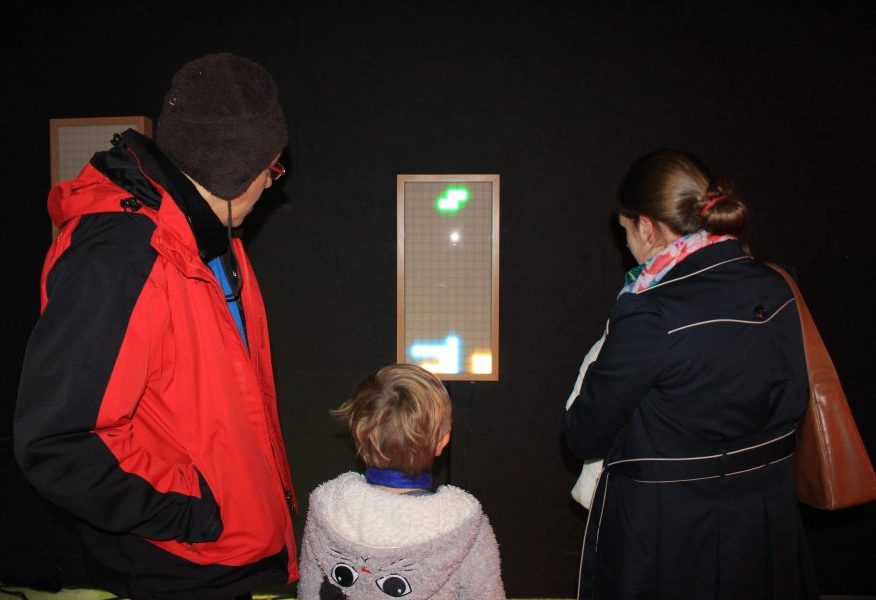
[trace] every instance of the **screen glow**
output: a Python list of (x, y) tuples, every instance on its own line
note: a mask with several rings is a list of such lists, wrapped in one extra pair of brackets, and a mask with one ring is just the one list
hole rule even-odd
[(420, 361), (418, 365), (434, 373), (456, 374), (461, 372), (462, 345), (459, 337), (451, 332), (444, 340), (436, 341), (414, 341), (410, 347), (409, 353), (411, 357)]
[(442, 195), (437, 199), (437, 208), (439, 212), (453, 214), (459, 212), (469, 198), (469, 191), (465, 188), (455, 187), (451, 187), (446, 189)]
[(492, 353), (488, 350), (484, 350), (479, 352), (477, 351), (472, 353), (470, 360), (471, 363), (470, 368), (470, 372), (476, 374), (489, 374), (493, 372), (492, 361)]

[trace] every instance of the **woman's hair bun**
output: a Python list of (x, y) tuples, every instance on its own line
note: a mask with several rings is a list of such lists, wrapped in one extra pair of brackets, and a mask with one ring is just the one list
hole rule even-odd
[(711, 233), (722, 234), (739, 234), (744, 230), (747, 213), (747, 209), (745, 205), (735, 194), (732, 188), (725, 184), (719, 184), (705, 192), (694, 205), (700, 219), (702, 228)]
[(621, 183), (618, 193), (618, 209), (621, 215), (631, 218), (645, 216), (665, 224), (676, 234), (685, 235), (703, 229), (711, 233), (741, 235), (745, 226), (746, 208), (729, 185), (716, 179), (698, 158), (689, 153), (673, 149), (662, 149), (646, 154), (633, 163)]

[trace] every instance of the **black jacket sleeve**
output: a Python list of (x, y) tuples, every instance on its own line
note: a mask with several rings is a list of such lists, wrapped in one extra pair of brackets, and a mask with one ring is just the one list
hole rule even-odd
[(635, 409), (657, 379), (668, 338), (659, 308), (645, 296), (628, 293), (620, 296), (610, 314), (608, 334), (596, 361), (589, 366), (582, 383), (582, 390), (566, 413), (564, 426), (567, 443), (574, 454), (580, 458), (603, 458), (612, 447), (618, 434), (629, 422)]
[(157, 253), (148, 245), (154, 226), (147, 217), (119, 213), (84, 216), (74, 232), (70, 248), (56, 261), (46, 281), (48, 301), (27, 345), (14, 420), (15, 453), (22, 471), (41, 494), (96, 527), (113, 532), (130, 532), (152, 539), (194, 542), (216, 540), (222, 531), (219, 509), (207, 483), (193, 465), (166, 465), (184, 475), (191, 484), (191, 493), (159, 492), (141, 476), (121, 470), (117, 459), (94, 430), (112, 372), (117, 368), (125, 368), (125, 390), (136, 400), (146, 385), (148, 365), (118, 365), (130, 318), (155, 263)]

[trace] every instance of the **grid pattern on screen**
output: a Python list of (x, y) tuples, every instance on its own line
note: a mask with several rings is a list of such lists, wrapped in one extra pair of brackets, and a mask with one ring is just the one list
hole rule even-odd
[(83, 125), (59, 126), (57, 131), (58, 139), (58, 181), (64, 181), (74, 178), (88, 162), (95, 152), (109, 149), (113, 135), (136, 124), (132, 123), (128, 125), (121, 124), (103, 125)]
[[(404, 182), (404, 226), (405, 344), (407, 359), (411, 362), (419, 362), (410, 355), (411, 344), (446, 340), (449, 335), (456, 334), (462, 345), (461, 373), (471, 373), (471, 354), (478, 352), (490, 352), (492, 339), (492, 254), (493, 206), (492, 183), (488, 181), (461, 182)], [(450, 187), (467, 189), (470, 197), (457, 212), (442, 213), (437, 210), (437, 201)]]

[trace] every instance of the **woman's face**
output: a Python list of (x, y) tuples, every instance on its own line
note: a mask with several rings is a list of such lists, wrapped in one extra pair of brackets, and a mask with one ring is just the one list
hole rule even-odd
[(656, 251), (648, 240), (645, 228), (646, 223), (641, 218), (635, 220), (620, 214), (618, 218), (620, 226), (625, 230), (626, 238), (626, 244), (636, 261), (640, 264), (648, 260)]

